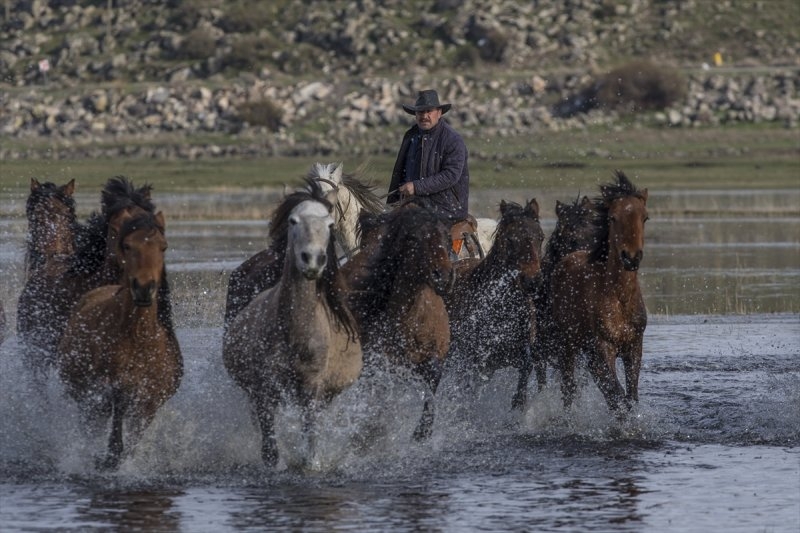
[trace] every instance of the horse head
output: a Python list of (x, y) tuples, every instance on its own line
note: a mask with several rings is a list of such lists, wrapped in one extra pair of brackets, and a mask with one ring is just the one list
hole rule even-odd
[(318, 201), (310, 200), (298, 204), (291, 212), (288, 219), (288, 251), (294, 266), (306, 279), (311, 280), (319, 279), (325, 270), (329, 259), (329, 247), (334, 221), (330, 210), (328, 206)]
[(76, 225), (75, 204), (73, 196), (75, 185), (74, 179), (62, 186), (58, 186), (50, 182), (41, 183), (32, 177), (30, 187), (30, 192), (26, 204), (26, 213), (29, 229), (29, 253), (32, 259), (55, 255), (64, 255), (71, 254), (74, 250), (75, 229)]
[(133, 217), (126, 218), (119, 231), (118, 247), (117, 251), (123, 267), (123, 279), (130, 291), (134, 304), (139, 307), (150, 307), (156, 299), (164, 272), (164, 255), (167, 248), (167, 242), (165, 236), (165, 220), (162, 212), (156, 214), (146, 213)]
[(491, 261), (502, 264), (502, 268), (518, 270), (527, 279), (531, 279), (539, 272), (541, 264), (541, 250), (544, 239), (544, 233), (540, 226), (539, 215), (539, 206), (536, 199), (532, 199), (523, 206), (512, 202), (501, 201), (500, 208), (501, 216), (496, 229), (494, 243), (490, 251)]
[(621, 171), (616, 171), (618, 182), (601, 187), (602, 199), (605, 205), (608, 228), (608, 257), (617, 257), (626, 271), (637, 271), (643, 258), (644, 240), (644, 229), (645, 223), (648, 219), (648, 213), (646, 205), (648, 194), (647, 189), (637, 190)]

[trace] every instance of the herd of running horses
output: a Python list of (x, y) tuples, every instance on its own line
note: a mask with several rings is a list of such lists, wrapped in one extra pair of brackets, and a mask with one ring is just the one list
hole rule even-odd
[[(567, 409), (576, 398), (576, 362), (583, 360), (612, 411), (623, 417), (637, 400), (646, 312), (637, 276), (643, 253), (647, 190), (638, 190), (620, 170), (593, 200), (585, 196), (570, 203), (556, 202), (557, 225), (546, 242), (535, 198), (521, 204), (502, 200), (490, 248), (476, 257), (454, 256), (452, 224), (419, 198), (409, 198), (388, 210), (369, 184), (342, 172), (342, 165), (316, 163), (302, 183), (272, 210), (267, 248), (246, 260), (230, 274), (224, 318), (222, 360), (231, 378), (246, 392), (261, 430), (263, 463), (273, 466), (279, 461), (274, 428), (276, 409), (289, 398), (301, 406), (304, 430), (310, 429), (317, 412), (357, 380), (369, 365), (380, 364), (409, 369), (428, 385), (414, 437), (420, 441), (430, 436), (434, 423), (436, 390), (444, 372), (454, 372), (467, 389), (502, 368), (517, 368), (520, 377), (510, 408), (523, 409), (532, 370), (540, 389), (546, 384), (548, 364), (560, 375), (563, 400)], [(115, 469), (165, 402), (179, 389), (183, 371), (182, 353), (175, 333), (165, 259), (167, 244), (165, 215), (155, 208), (149, 184), (137, 188), (126, 177), (112, 177), (101, 192), (101, 209), (84, 222), (76, 220), (73, 180), (63, 186), (32, 179), (26, 210), (28, 225), (25, 284), (17, 304), (17, 335), (33, 380), (42, 380), (54, 368), (90, 428), (105, 431), (111, 420), (107, 453), (99, 465)], [(623, 360), (625, 387), (617, 380), (616, 359)]]

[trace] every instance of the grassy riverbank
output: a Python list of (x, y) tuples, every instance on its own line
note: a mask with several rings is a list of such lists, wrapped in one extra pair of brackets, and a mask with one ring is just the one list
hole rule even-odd
[[(596, 184), (609, 179), (613, 170), (619, 168), (635, 178), (638, 186), (662, 189), (779, 189), (800, 187), (800, 131), (774, 126), (741, 126), (726, 128), (702, 129), (606, 128), (586, 131), (544, 132), (525, 138), (468, 138), (473, 189), (512, 188), (532, 191), (593, 189)], [(80, 191), (98, 190), (110, 176), (123, 174), (138, 183), (149, 182), (160, 192), (202, 190), (233, 190), (280, 187), (297, 183), (313, 162), (344, 161), (345, 169), (375, 183), (381, 191), (385, 187), (394, 157), (387, 153), (377, 156), (349, 157), (345, 154), (314, 157), (251, 159), (158, 160), (142, 159), (18, 160), (1, 162), (0, 191), (5, 195), (25, 194), (31, 177), (60, 183), (75, 178)]]

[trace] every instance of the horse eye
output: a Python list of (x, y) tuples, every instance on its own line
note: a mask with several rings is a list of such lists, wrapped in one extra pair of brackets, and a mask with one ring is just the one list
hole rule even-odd
[(644, 222), (647, 222), (650, 218), (651, 217), (647, 216), (644, 218)]

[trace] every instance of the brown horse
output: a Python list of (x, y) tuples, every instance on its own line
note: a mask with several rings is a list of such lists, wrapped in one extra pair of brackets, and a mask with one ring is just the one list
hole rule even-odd
[(272, 218), (272, 228), (284, 228), (286, 235), (276, 235), (287, 247), (280, 251), (283, 263), (276, 285), (262, 292), (234, 317), (224, 333), (223, 358), (226, 369), (236, 382), (248, 394), (259, 422), (262, 436), (261, 458), (268, 466), (274, 466), (279, 458), (274, 433), (274, 416), (283, 394), (288, 394), (299, 402), (303, 412), (304, 429), (309, 429), (312, 415), (357, 379), (362, 369), (362, 354), (356, 323), (346, 304), (346, 289), (344, 277), (339, 272), (332, 229), (334, 224), (332, 212), (336, 197), (325, 198), (317, 182), (307, 181), (308, 188), (289, 195), (277, 209)]
[[(377, 213), (383, 211), (383, 204), (374, 192), (371, 184), (362, 182), (353, 175), (343, 173), (341, 165), (315, 163), (311, 168), (305, 180), (315, 182), (324, 193), (336, 192), (336, 202), (333, 215), (335, 223), (333, 230), (336, 237), (337, 247), (345, 258), (349, 258), (358, 248), (356, 233), (358, 216), (362, 210), (371, 213)], [(286, 228), (272, 224), (269, 230), (270, 243), (268, 247), (252, 256), (231, 272), (226, 298), (225, 321), (226, 326), (255, 296), (274, 285), (280, 277), (284, 262), (284, 255), (286, 247)], [(280, 223), (286, 224), (285, 217)]]
[[(553, 271), (550, 285), (553, 326), (558, 335), (559, 363), (565, 407), (571, 406), (576, 390), (574, 375), (576, 360), (581, 353), (586, 355), (590, 372), (612, 410), (629, 409), (638, 399), (638, 381), (641, 362), (643, 336), (647, 320), (646, 311), (637, 275), (643, 255), (645, 222), (648, 218), (646, 205), (648, 190), (637, 190), (623, 172), (616, 171), (616, 182), (601, 186), (601, 195), (594, 201), (597, 213), (595, 240), (591, 250), (574, 252), (564, 257)], [(625, 371), (626, 389), (622, 388), (616, 373), (616, 360), (622, 358)]]
[(586, 196), (576, 198), (571, 204), (557, 201), (555, 211), (557, 219), (555, 227), (547, 242), (542, 260), (540, 277), (534, 296), (536, 312), (537, 334), (534, 346), (534, 365), (538, 388), (540, 392), (546, 385), (546, 367), (548, 362), (555, 365), (559, 364), (554, 360), (556, 336), (551, 318), (550, 281), (554, 268), (563, 257), (575, 251), (589, 249), (594, 241), (594, 203)]
[(120, 227), (117, 250), (123, 269), (123, 283), (103, 286), (88, 292), (75, 307), (58, 347), (60, 377), (88, 420), (96, 423), (112, 416), (107, 458), (102, 465), (112, 468), (117, 467), (123, 452), (123, 422), (127, 420), (130, 437), (127, 448), (128, 452), (152, 420), (160, 407), (177, 391), (183, 372), (183, 360), (173, 326), (164, 258), (167, 243), (164, 233), (164, 217), (160, 212), (155, 215), (147, 213), (126, 219)]
[(76, 181), (71, 180), (65, 185), (58, 186), (50, 182), (41, 183), (35, 179), (31, 179), (30, 190), (26, 205), (26, 215), (28, 222), (28, 233), (26, 257), (26, 281), (17, 303), (17, 332), (24, 349), (25, 363), (29, 365), (37, 378), (41, 378), (46, 369), (54, 364), (53, 349), (57, 343), (63, 327), (63, 320), (58, 313), (69, 293), (61, 282), (69, 268), (75, 249), (75, 241), (78, 228), (73, 195)]
[(526, 402), (527, 385), (533, 365), (532, 346), (537, 335), (533, 294), (540, 268), (541, 249), (544, 236), (539, 220), (539, 205), (533, 198), (523, 206), (503, 201), (500, 205), (501, 216), (496, 229), (493, 245), (484, 259), (465, 272), (460, 271), (452, 296), (446, 299), (450, 315), (452, 340), (450, 356), (455, 362), (460, 375), (477, 373), (488, 380), (496, 370), (512, 366), (520, 372), (517, 390), (512, 400), (512, 408), (522, 408)]
[[(49, 274), (45, 277), (38, 275), (34, 277), (46, 281), (46, 285), (31, 290), (21, 296), (22, 313), (18, 312), (18, 329), (24, 342), (36, 347), (40, 354), (36, 368), (45, 369), (48, 362), (53, 363), (58, 343), (74, 306), (86, 292), (101, 286), (121, 282), (122, 266), (117, 257), (117, 237), (122, 221), (136, 215), (155, 211), (150, 196), (151, 187), (146, 185), (137, 189), (128, 179), (122, 176), (117, 176), (108, 180), (101, 194), (101, 212), (92, 214), (86, 224), (78, 225), (70, 231), (66, 222), (62, 223), (60, 251), (48, 269)], [(74, 245), (70, 248), (68, 234), (74, 235)], [(37, 309), (42, 312), (30, 312)]]
[(443, 362), (449, 350), (450, 338), (449, 320), (442, 296), (452, 288), (453, 269), (449, 253), (451, 247), (450, 226), (447, 220), (428, 209), (408, 207), (379, 215), (379, 228), (373, 233), (379, 241), (366, 258), (366, 268), (349, 270), (352, 291), (350, 299), (352, 308), (359, 322), (365, 351), (384, 354), (391, 363), (408, 367), (423, 378), (430, 390), (425, 399), (421, 418), (413, 436), (420, 441), (431, 434), (434, 417), (433, 398), (441, 378)]

